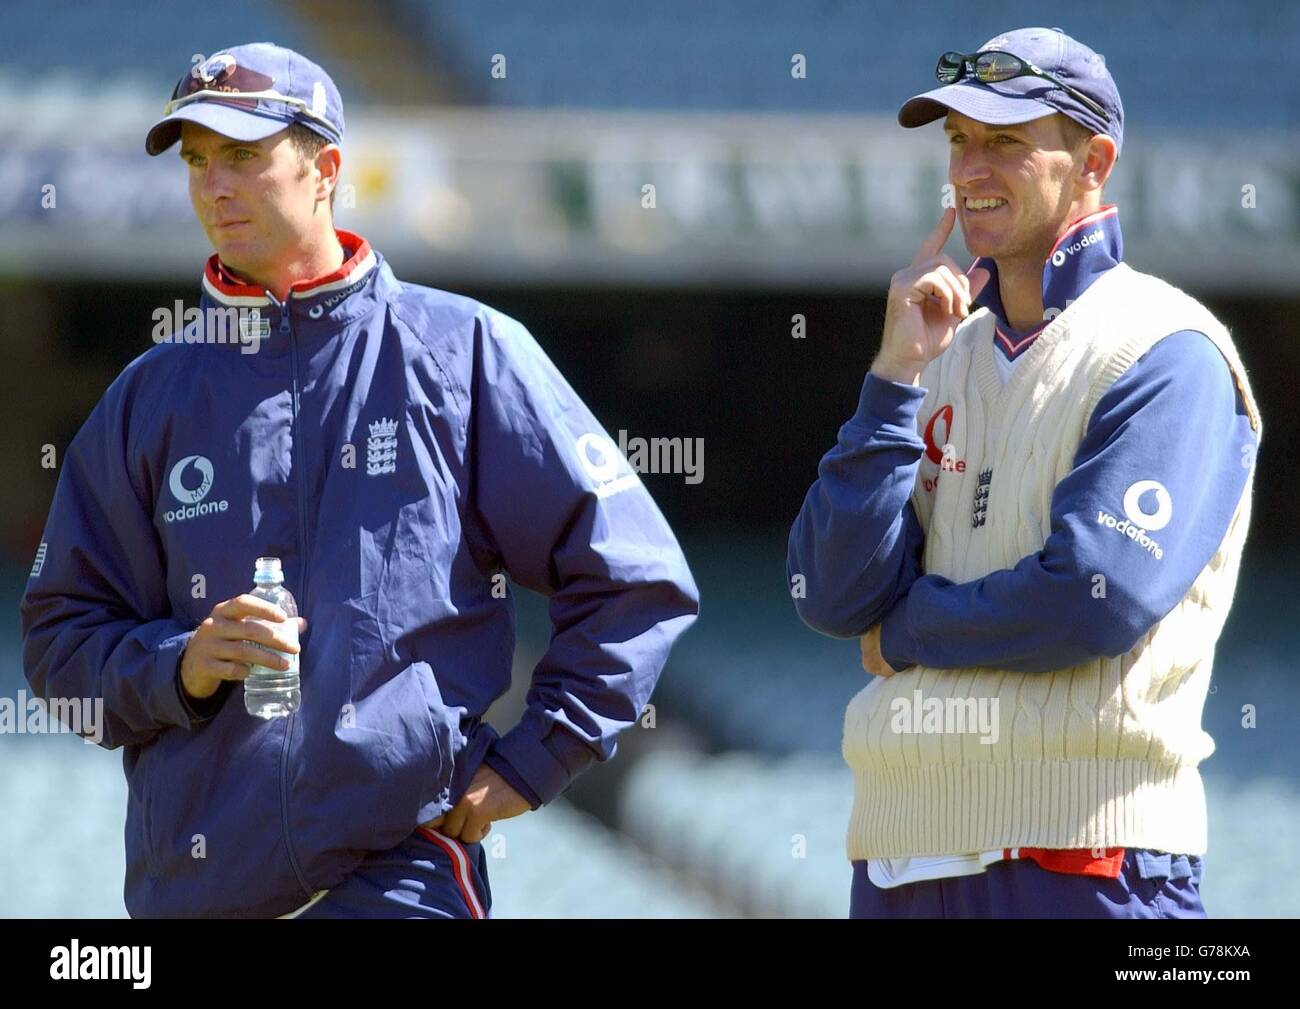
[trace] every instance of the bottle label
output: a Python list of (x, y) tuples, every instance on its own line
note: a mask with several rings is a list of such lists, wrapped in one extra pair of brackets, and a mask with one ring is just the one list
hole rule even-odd
[(280, 652), (260, 645), (255, 646), (274, 654), (283, 655), (289, 662), (289, 669), (283, 669), (258, 665), (251, 665), (249, 676), (255, 676), (283, 677), (298, 674), (299, 664), (297, 654)]
[[(289, 653), (268, 647), (256, 642), (248, 642), (258, 649), (282, 656), (288, 660), (289, 665), (288, 669), (282, 669), (259, 665), (251, 665), (249, 676), (257, 676), (279, 678), (298, 675), (300, 653)], [(290, 618), (289, 624), (288, 635), (292, 640), (297, 641), (297, 626), (295, 618)], [(276, 627), (281, 625), (268, 624), (268, 626)]]

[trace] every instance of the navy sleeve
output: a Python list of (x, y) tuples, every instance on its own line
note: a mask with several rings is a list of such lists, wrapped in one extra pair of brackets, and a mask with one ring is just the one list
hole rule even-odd
[(982, 578), (959, 584), (937, 575), (923, 575), (881, 624), (881, 655), (897, 670), (918, 663), (937, 668), (987, 666), (1021, 672), (1050, 671), (1130, 651), (1183, 597), (1222, 542), (1253, 468), (1256, 439), (1226, 360), (1210, 339), (1196, 331), (1180, 331), (1159, 341), (1112, 385), (1098, 402), (1075, 457), (1074, 467), (1053, 492), (1049, 536), (1040, 552)]
[(48, 702), (60, 697), (103, 703), (102, 737), (91, 741), (110, 749), (126, 744), (144, 744), (168, 726), (192, 727), (203, 719), (182, 699), (178, 679), (180, 658), (195, 628), (174, 620), (166, 590), (162, 545), (152, 524), (146, 479), (135, 467), (128, 434), (130, 416), (139, 403), (129, 369), (114, 382), (66, 450), (38, 554), (21, 603), (24, 673), (34, 692)]
[(218, 713), (233, 689), (235, 681), (223, 680), (212, 695), (206, 698), (194, 698), (185, 693), (179, 673), (179, 658), (176, 682), (176, 688), (184, 707), (192, 722), (201, 723), (209, 721)]
[(509, 762), (496, 753), (495, 746), (485, 754), (483, 762), (505, 780), (519, 795), (525, 799), (534, 810), (544, 804), (524, 779)]
[(851, 637), (861, 634), (880, 620), (920, 574), (924, 534), (910, 500), (925, 445), (916, 430), (916, 415), (927, 389), (888, 380), (867, 372), (855, 415), (841, 427), (837, 444), (821, 460), (817, 476), (793, 524), (788, 543), (787, 576), (798, 614), (811, 628), (834, 637)]
[(518, 791), (534, 805), (550, 802), (590, 763), (614, 756), (616, 734), (638, 721), (676, 638), (694, 621), (699, 609), (698, 590), (673, 533), (643, 484), (612, 440), (523, 326), (500, 313), (491, 313), (479, 347), (472, 396), (476, 506), (494, 550), (514, 582), (548, 596), (553, 633), (549, 646), (534, 671), (521, 722), (494, 743), (484, 760), (508, 781), (519, 780), (527, 787)]

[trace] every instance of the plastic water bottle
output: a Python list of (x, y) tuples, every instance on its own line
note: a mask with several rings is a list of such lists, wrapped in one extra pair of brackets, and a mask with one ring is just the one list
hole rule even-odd
[[(301, 700), (299, 678), (299, 653), (285, 653), (251, 642), (257, 647), (289, 659), (290, 667), (286, 670), (259, 665), (251, 665), (249, 674), (244, 681), (245, 708), (250, 714), (266, 719), (288, 716), (299, 708)], [(293, 595), (284, 587), (281, 560), (277, 557), (261, 557), (256, 560), (253, 591), (249, 594), (277, 605), (289, 618), (284, 624), (270, 624), (283, 629), (295, 642), (298, 635), (298, 609)]]

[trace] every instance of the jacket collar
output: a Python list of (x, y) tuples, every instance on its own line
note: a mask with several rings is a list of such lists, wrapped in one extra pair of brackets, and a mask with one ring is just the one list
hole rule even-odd
[[(302, 308), (313, 311), (319, 308), (318, 315), (354, 293), (353, 289), (375, 271), (378, 261), (368, 242), (360, 236), (337, 228), (335, 232), (347, 258), (339, 268), (321, 277), (296, 282), (291, 286), (288, 301), (295, 310)], [(222, 306), (245, 308), (268, 307), (276, 303), (265, 288), (245, 281), (230, 271), (215, 252), (207, 260), (202, 278), (203, 292)]]
[(977, 266), (988, 270), (992, 276), (975, 300), (976, 306), (989, 308), (995, 318), (994, 344), (1008, 360), (1015, 360), (1030, 346), (1037, 335), (1073, 301), (1078, 299), (1096, 279), (1123, 260), (1123, 246), (1117, 204), (1107, 204), (1068, 222), (1044, 262), (1042, 287), (1045, 320), (1024, 333), (1017, 333), (1007, 321), (1001, 300), (996, 262), (992, 258), (978, 257), (968, 270), (969, 275)]

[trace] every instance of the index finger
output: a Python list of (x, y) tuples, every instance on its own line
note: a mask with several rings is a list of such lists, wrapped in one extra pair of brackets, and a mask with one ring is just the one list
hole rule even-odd
[(249, 594), (242, 594), (218, 605), (215, 611), (217, 615), (233, 620), (248, 616), (266, 619), (279, 622), (287, 618), (285, 612), (273, 603)]
[(918, 252), (912, 262), (913, 266), (918, 265), (923, 261), (939, 254), (950, 236), (956, 220), (956, 210), (954, 206), (946, 209), (938, 224), (922, 243)]

